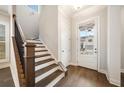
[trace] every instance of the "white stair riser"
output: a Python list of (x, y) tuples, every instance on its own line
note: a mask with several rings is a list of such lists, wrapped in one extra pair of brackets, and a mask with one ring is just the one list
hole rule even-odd
[(46, 87), (52, 87), (64, 77), (66, 75), (63, 73), (61, 74), (56, 78), (47, 85)]
[(46, 48), (35, 48), (35, 50), (46, 50)]
[(40, 69), (44, 68), (55, 63), (55, 61), (51, 61), (37, 66), (35, 66), (35, 71), (36, 71)]
[(45, 78), (53, 73), (57, 70), (58, 70), (58, 67), (56, 67), (47, 72), (35, 78), (35, 83), (36, 83)]
[(50, 52), (47, 51), (43, 51), (45, 52), (35, 52), (36, 57), (37, 55), (48, 54)]
[(37, 62), (45, 60), (51, 58), (51, 56), (44, 56), (46, 57), (35, 58), (35, 62)]
[(36, 44), (36, 46), (45, 46), (42, 44)]
[(36, 43), (41, 43), (41, 41), (31, 40), (27, 40), (27, 42)]

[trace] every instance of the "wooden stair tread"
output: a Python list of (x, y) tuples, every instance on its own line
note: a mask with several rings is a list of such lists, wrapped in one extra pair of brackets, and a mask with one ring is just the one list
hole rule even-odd
[(35, 72), (35, 77), (39, 76), (54, 68), (58, 66), (57, 64), (53, 64), (51, 65), (46, 67), (39, 70)]
[(36, 58), (47, 56), (50, 56), (52, 54), (43, 54), (41, 55), (35, 55), (35, 59)]
[(37, 44), (44, 44), (39, 40), (27, 40), (27, 42)]
[(35, 46), (35, 48), (45, 48), (45, 46)]
[(35, 52), (42, 52), (47, 51), (49, 50), (35, 50)]
[(42, 44), (44, 43), (38, 42), (34, 42), (34, 44)]
[(51, 61), (55, 61), (54, 60), (53, 58), (49, 58), (44, 60), (43, 60), (35, 63), (35, 66), (41, 65), (42, 64), (47, 63)]
[(37, 83), (36, 84), (35, 86), (38, 87), (45, 87), (47, 85), (56, 78), (63, 73), (62, 71), (58, 70), (56, 71), (47, 77), (43, 79)]

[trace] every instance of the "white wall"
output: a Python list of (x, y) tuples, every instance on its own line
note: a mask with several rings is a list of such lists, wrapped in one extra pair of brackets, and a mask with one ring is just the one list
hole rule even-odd
[(121, 29), (122, 33), (121, 35), (123, 36), (121, 36), (122, 38), (121, 37), (122, 43), (121, 41), (122, 46), (121, 44), (122, 49), (121, 47), (122, 51), (121, 49), (121, 56), (122, 54), (121, 59), (121, 69), (124, 74), (124, 5), (121, 9), (121, 21), (122, 31)]
[(101, 54), (100, 59), (100, 68), (101, 72), (106, 72), (107, 68), (107, 8), (104, 6), (94, 6), (87, 8), (81, 11), (80, 9), (80, 11), (75, 13), (72, 19), (73, 23), (72, 28), (73, 26), (72, 37), (72, 64), (77, 65), (77, 50), (76, 50), (77, 48), (76, 43), (77, 45), (76, 41), (77, 43), (77, 34), (76, 30), (77, 32), (76, 24), (84, 20), (86, 20), (93, 17), (99, 16), (100, 18), (100, 54), (101, 52), (100, 56)]
[(40, 23), (39, 28), (40, 36), (39, 38), (44, 41), (47, 46), (51, 51), (56, 58), (57, 60), (58, 58), (58, 7), (56, 5), (52, 6), (54, 5), (44, 5), (46, 6), (42, 6), (42, 10), (40, 11), (42, 11), (40, 17)]
[(32, 13), (31, 9), (29, 8), (25, 5), (17, 5), (16, 8), (16, 13), (17, 19), (22, 28), (23, 31), (26, 38), (27, 39), (29, 39), (38, 38), (39, 34), (38, 31), (39, 33), (39, 14), (37, 13)]
[(120, 86), (120, 71), (121, 55), (121, 10), (120, 6), (109, 6), (108, 9), (108, 37), (107, 35), (108, 39), (108, 43), (107, 41), (108, 49), (108, 76), (110, 83)]

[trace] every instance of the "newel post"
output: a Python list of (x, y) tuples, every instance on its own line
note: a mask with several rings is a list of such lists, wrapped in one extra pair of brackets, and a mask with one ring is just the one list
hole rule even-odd
[(24, 70), (26, 81), (26, 85), (27, 87), (31, 87), (35, 86), (35, 45), (32, 43), (26, 42), (24, 45), (25, 50), (24, 48), (25, 52), (24, 53)]

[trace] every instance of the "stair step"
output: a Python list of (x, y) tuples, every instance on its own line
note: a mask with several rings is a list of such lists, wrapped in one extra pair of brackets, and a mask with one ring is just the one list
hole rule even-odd
[[(54, 67), (50, 69), (49, 66), (47, 67), (49, 68), (45, 67), (50, 70), (42, 71), (43, 70), (38, 71), (40, 70), (36, 71), (35, 72), (39, 73), (39, 77), (37, 73), (37, 77), (35, 77), (35, 83), (36, 83), (43, 79), (47, 77), (53, 73), (60, 68), (58, 66), (54, 66)], [(45, 69), (44, 67), (43, 69)], [(42, 73), (40, 73), (40, 72), (41, 72)], [(36, 75), (36, 74), (35, 73), (35, 75)]]
[(43, 51), (45, 52), (35, 52), (35, 56), (47, 54), (50, 52), (47, 51)]
[(35, 62), (37, 62), (45, 60), (51, 58), (51, 56), (47, 56), (43, 57), (35, 58)]
[(53, 64), (51, 65), (46, 67), (35, 72), (35, 77), (39, 76), (45, 73), (58, 66), (57, 64)]
[(35, 42), (35, 44), (44, 44), (40, 42), (39, 42)]
[(44, 44), (39, 40), (27, 40), (27, 42), (30, 42), (36, 44)]
[(41, 65), (42, 64), (47, 63), (51, 61), (55, 61), (54, 60), (53, 58), (48, 58), (50, 59), (46, 59), (35, 63), (35, 66)]
[(45, 46), (37, 46), (34, 48), (45, 48)]
[(35, 52), (44, 52), (49, 50), (35, 50)]
[(55, 64), (55, 61), (49, 61), (51, 62), (46, 62), (46, 63), (35, 66), (35, 71), (37, 71), (44, 68), (53, 64)]
[(38, 44), (42, 45), (44, 43), (38, 42), (33, 42), (31, 43)]
[(50, 84), (52, 80), (53, 81), (54, 80), (63, 73), (62, 71), (58, 70), (56, 71), (47, 77), (43, 79), (37, 83), (36, 82), (36, 87), (44, 87)]
[(35, 55), (35, 58), (45, 57), (46, 56), (50, 56), (52, 54), (43, 54), (41, 55)]
[(46, 50), (46, 48), (35, 48), (35, 51), (42, 50)]

